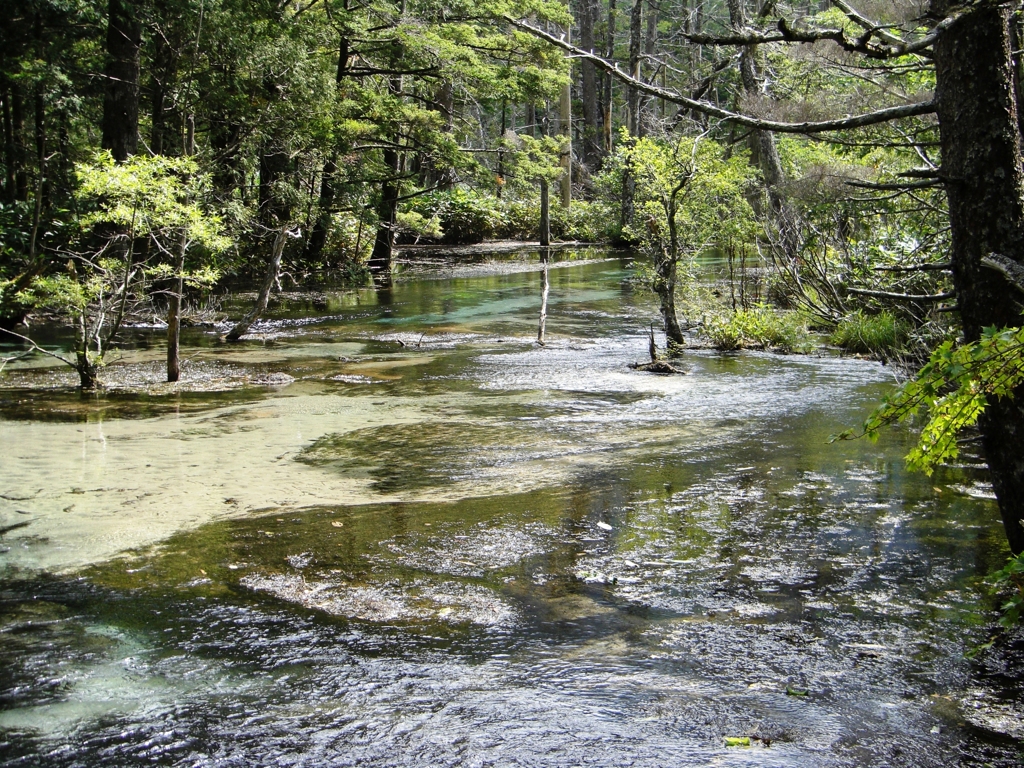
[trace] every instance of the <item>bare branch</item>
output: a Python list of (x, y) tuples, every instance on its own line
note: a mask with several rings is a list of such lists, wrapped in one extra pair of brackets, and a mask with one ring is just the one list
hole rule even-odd
[(952, 269), (952, 262), (943, 262), (941, 263), (928, 263), (900, 266), (882, 266), (873, 268), (876, 271), (901, 272), (936, 271), (948, 271)]
[[(906, 42), (884, 31), (881, 27), (875, 26), (866, 29), (865, 34), (855, 39), (848, 38), (844, 29), (829, 28), (809, 29), (798, 29), (785, 19), (778, 19), (776, 31), (744, 31), (722, 36), (692, 33), (682, 35), (691, 42), (704, 45), (744, 46), (776, 42), (812, 43), (827, 40), (834, 42), (846, 51), (858, 53), (876, 60), (885, 60), (918, 53), (925, 54), (943, 32), (963, 16), (966, 11), (960, 11), (945, 18), (918, 40)], [(885, 45), (872, 44), (872, 38), (877, 36)], [(872, 24), (865, 19), (863, 24), (855, 19), (862, 26)]]
[(66, 364), (72, 367), (76, 367), (75, 363), (68, 359), (58, 354), (45, 349), (38, 345), (35, 341), (28, 337), (5, 328), (0, 327), (1, 331), (24, 341), (31, 345), (33, 351), (37, 351), (41, 353), (57, 359)]
[(851, 288), (847, 287), (846, 291), (851, 294), (902, 301), (923, 302), (935, 302), (955, 298), (955, 293), (951, 291), (938, 294), (907, 294)]
[(883, 183), (849, 180), (844, 183), (851, 187), (885, 191), (906, 191), (912, 189), (926, 188), (938, 186), (942, 183), (936, 179), (911, 182), (895, 183)]
[(922, 102), (886, 108), (878, 111), (840, 119), (825, 121), (794, 123), (766, 120), (732, 112), (705, 101), (688, 98), (674, 91), (648, 84), (621, 71), (618, 66), (594, 54), (590, 53), (544, 31), (512, 17), (504, 16), (509, 23), (579, 58), (590, 61), (599, 69), (645, 94), (686, 107), (696, 112), (755, 129), (785, 133), (803, 134), (852, 129), (898, 119), (935, 113), (935, 102)]

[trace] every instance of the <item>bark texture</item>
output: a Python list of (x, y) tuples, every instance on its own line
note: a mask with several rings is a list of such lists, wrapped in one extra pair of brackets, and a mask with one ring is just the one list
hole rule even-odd
[(108, 7), (108, 23), (106, 40), (107, 54), (107, 63), (105, 71), (106, 85), (102, 123), (102, 148), (109, 149), (116, 162), (123, 162), (137, 151), (138, 144), (140, 59), (141, 39), (141, 26), (133, 16), (133, 6), (120, 0), (110, 0)]
[[(952, 239), (951, 257), (956, 293), (967, 341), (977, 340), (984, 326), (1020, 326), (1022, 312), (1014, 286), (1001, 273), (983, 266), (982, 260), (995, 252), (1021, 264), (1024, 259), (1024, 178), (1019, 107), (1016, 97), (1013, 54), (1012, 4), (987, 1), (963, 17), (942, 35), (933, 50), (937, 77), (937, 106), (942, 145), (942, 177), (947, 191)], [(1011, 550), (1018, 554), (1024, 549), (1024, 387), (1010, 400), (991, 402), (979, 423), (985, 452)], [(932, 12), (940, 15), (948, 11), (946, 0), (934, 0)]]
[[(598, 77), (596, 68), (591, 60), (580, 62), (581, 88), (580, 94), (583, 120), (582, 143), (582, 161), (589, 171), (598, 171), (604, 158), (603, 145), (603, 119), (598, 97)], [(580, 34), (580, 47), (595, 53), (595, 43), (594, 30), (597, 7), (595, 0), (579, 0), (578, 11)]]

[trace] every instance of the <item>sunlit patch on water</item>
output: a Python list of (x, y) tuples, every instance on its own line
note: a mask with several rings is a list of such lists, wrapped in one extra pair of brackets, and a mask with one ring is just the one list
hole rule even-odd
[(348, 585), (335, 581), (308, 581), (301, 575), (278, 574), (265, 576), (255, 575), (246, 576), (239, 582), (243, 586), (310, 609), (314, 609), (332, 615), (372, 622), (411, 622), (415, 621), (444, 622), (455, 624), (470, 623), (482, 626), (510, 625), (515, 622), (517, 612), (491, 591), (483, 587), (449, 582), (432, 582), (424, 579), (369, 585)]

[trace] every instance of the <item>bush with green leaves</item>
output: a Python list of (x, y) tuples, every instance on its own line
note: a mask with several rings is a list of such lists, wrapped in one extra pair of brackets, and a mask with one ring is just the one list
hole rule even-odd
[(795, 350), (801, 345), (806, 335), (806, 330), (800, 316), (794, 312), (779, 311), (763, 304), (749, 309), (739, 309), (731, 313), (714, 313), (706, 316), (700, 330), (700, 335), (717, 349), (725, 351), (751, 347), (788, 352)]
[(993, 588), (996, 592), (1008, 593), (1005, 601), (1001, 606), (1002, 615), (998, 621), (1003, 627), (1008, 629), (1024, 620), (1024, 553), (1009, 559), (1005, 567), (992, 575)]
[(82, 388), (95, 387), (98, 368), (129, 313), (140, 303), (151, 299), (155, 284), (176, 286), (165, 290), (180, 293), (182, 283), (194, 287), (210, 286), (219, 276), (215, 255), (231, 246), (219, 218), (206, 203), (210, 183), (192, 158), (136, 155), (117, 165), (107, 151), (76, 167), (78, 203), (83, 212), (78, 221), (80, 229), (69, 249), (66, 269), (41, 278), (20, 295), (20, 300), (67, 316), (76, 330), (74, 358), (57, 357), (78, 371)]
[(888, 311), (871, 315), (859, 310), (842, 319), (830, 335), (829, 342), (850, 352), (888, 357), (898, 352), (907, 341), (909, 329), (906, 323)]
[(492, 236), (496, 228), (500, 228), (501, 218), (501, 206), (497, 198), (456, 187), (450, 190), (432, 192), (414, 198), (405, 212), (418, 214), (423, 220), (436, 222), (440, 229), (440, 241), (450, 245), (479, 243)]
[(992, 398), (1012, 398), (1016, 389), (1024, 382), (1024, 328), (984, 328), (980, 340), (958, 346), (952, 341), (943, 342), (932, 353), (928, 363), (912, 378), (887, 397), (859, 430), (846, 430), (835, 439), (848, 439), (865, 436), (876, 440), (881, 428), (908, 420), (923, 411), (928, 415), (917, 444), (906, 457), (909, 466), (930, 475), (939, 464), (958, 458), (959, 452), (958, 437), (963, 430), (974, 425)]

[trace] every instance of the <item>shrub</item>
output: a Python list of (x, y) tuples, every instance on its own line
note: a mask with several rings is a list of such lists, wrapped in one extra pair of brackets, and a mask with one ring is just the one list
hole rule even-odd
[(792, 351), (800, 345), (805, 330), (799, 316), (792, 312), (781, 312), (762, 305), (749, 309), (740, 309), (730, 315), (715, 314), (705, 319), (700, 333), (716, 348), (722, 350), (731, 350), (746, 347), (769, 348), (787, 352)]
[(496, 224), (501, 225), (500, 201), (490, 196), (471, 192), (459, 188), (433, 192), (414, 198), (407, 212), (414, 212), (427, 221), (434, 220), (439, 223), (442, 234), (440, 239), (443, 243), (452, 245), (481, 243), (484, 239), (492, 236)]
[(859, 310), (841, 321), (829, 337), (829, 342), (850, 352), (880, 356), (890, 356), (901, 348), (906, 342), (908, 335), (907, 325), (892, 314), (885, 311), (875, 315), (868, 315)]

